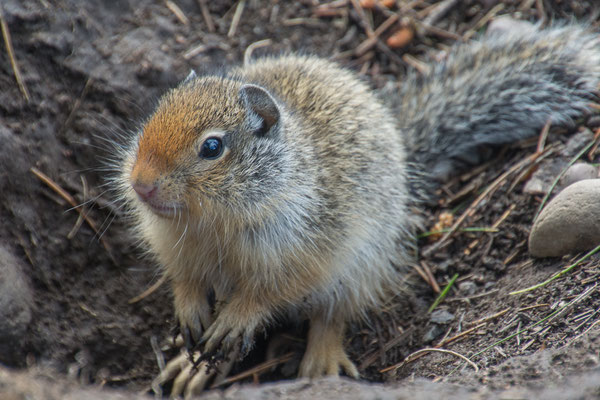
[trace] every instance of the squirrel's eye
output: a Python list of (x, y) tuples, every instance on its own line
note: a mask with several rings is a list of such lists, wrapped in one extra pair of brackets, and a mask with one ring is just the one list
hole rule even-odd
[(218, 138), (207, 138), (202, 145), (199, 156), (206, 159), (216, 159), (222, 154), (223, 150), (222, 140)]

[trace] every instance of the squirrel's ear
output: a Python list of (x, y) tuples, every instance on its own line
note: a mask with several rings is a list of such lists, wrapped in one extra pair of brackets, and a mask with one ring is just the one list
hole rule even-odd
[(182, 84), (184, 84), (188, 83), (197, 77), (197, 75), (194, 69), (191, 69), (189, 73), (186, 78), (182, 81)]
[(255, 134), (262, 135), (266, 134), (280, 119), (280, 111), (276, 101), (266, 89), (256, 85), (246, 84), (241, 87), (239, 91), (239, 95), (245, 106), (249, 110), (256, 116), (258, 116), (258, 121), (252, 121), (252, 125), (255, 125)]

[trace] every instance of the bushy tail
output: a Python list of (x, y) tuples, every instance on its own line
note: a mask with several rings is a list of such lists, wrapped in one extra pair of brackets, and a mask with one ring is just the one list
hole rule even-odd
[(568, 125), (591, 108), (591, 104), (597, 101), (600, 82), (600, 35), (591, 33), (577, 24), (544, 29), (530, 26), (515, 33), (505, 32), (489, 33), (476, 42), (456, 46), (444, 62), (437, 65), (425, 76), (410, 75), (401, 90), (399, 117), (405, 134), (411, 162), (421, 166), (435, 178), (442, 180), (466, 165), (481, 162), (480, 147), (486, 145), (500, 145), (536, 135), (549, 119), (553, 125)]

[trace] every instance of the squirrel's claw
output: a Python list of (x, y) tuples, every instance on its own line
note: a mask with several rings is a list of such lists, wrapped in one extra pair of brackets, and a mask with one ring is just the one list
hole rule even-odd
[(228, 354), (243, 345), (245, 353), (251, 348), (257, 323), (253, 321), (243, 321), (235, 317), (229, 317), (221, 314), (207, 330), (199, 342), (200, 347), (203, 343), (203, 357), (210, 357), (214, 355), (216, 350), (220, 349), (223, 353)]
[(198, 394), (208, 387), (208, 384), (217, 385), (225, 379), (229, 374), (235, 360), (237, 359), (239, 353), (236, 349), (240, 346), (233, 346), (234, 350), (221, 356), (216, 360), (204, 361), (202, 355), (197, 351), (192, 354), (186, 349), (182, 348), (180, 354), (170, 361), (156, 378), (152, 381), (152, 387), (155, 393), (163, 393), (159, 387), (172, 380), (174, 380), (169, 398), (176, 398), (182, 395), (186, 400)]

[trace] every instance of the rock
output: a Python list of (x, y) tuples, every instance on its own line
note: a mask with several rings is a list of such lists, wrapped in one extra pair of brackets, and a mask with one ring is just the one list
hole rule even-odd
[(445, 328), (439, 325), (432, 325), (428, 330), (423, 336), (423, 342), (426, 343), (430, 343), (440, 336), (445, 333)]
[(477, 286), (474, 282), (470, 281), (465, 281), (458, 284), (459, 291), (460, 291), (462, 295), (469, 296), (474, 295), (477, 290)]
[(533, 257), (557, 257), (576, 252), (589, 250), (600, 244), (600, 179), (588, 179), (574, 183), (566, 188), (547, 204), (538, 217), (533, 226), (529, 238), (529, 251)]
[(430, 321), (436, 324), (447, 324), (454, 320), (454, 315), (447, 311), (448, 310), (439, 309), (441, 310), (436, 310), (432, 312), (430, 317)]
[(15, 366), (23, 364), (26, 332), (32, 317), (33, 295), (27, 279), (23, 272), (23, 263), (12, 254), (9, 249), (0, 244), (0, 362)]
[[(593, 134), (589, 129), (585, 129), (570, 137), (565, 146), (561, 151), (559, 156), (548, 158), (542, 161), (537, 169), (525, 184), (523, 190), (524, 193), (535, 195), (545, 195), (550, 189), (556, 178), (567, 166), (570, 160), (585, 146), (593, 139)], [(589, 179), (597, 177), (597, 176), (589, 176), (580, 179)], [(568, 184), (561, 184), (559, 189), (565, 188)], [(577, 169), (582, 167), (575, 167)]]
[(587, 179), (593, 179), (598, 177), (598, 168), (590, 164), (585, 163), (581, 162), (582, 163), (576, 163), (569, 167), (561, 179), (560, 183), (562, 187), (566, 187), (576, 182)]

